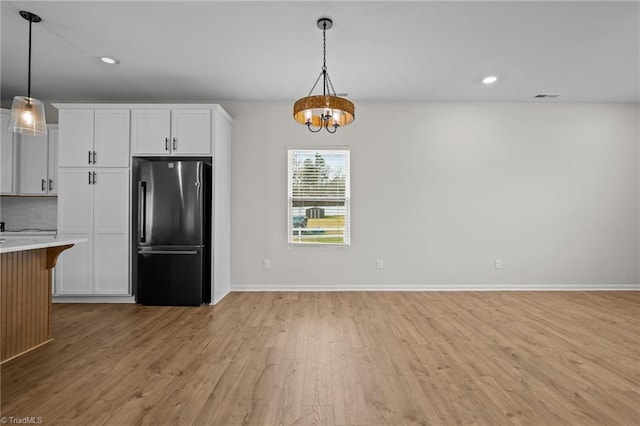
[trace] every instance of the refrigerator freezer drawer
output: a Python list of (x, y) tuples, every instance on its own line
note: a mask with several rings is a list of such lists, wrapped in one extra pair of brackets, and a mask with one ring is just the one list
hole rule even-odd
[(201, 250), (139, 250), (138, 255), (138, 268), (136, 302), (145, 305), (198, 306), (209, 302), (206, 298), (207, 291), (202, 287), (210, 284), (203, 282), (203, 255)]

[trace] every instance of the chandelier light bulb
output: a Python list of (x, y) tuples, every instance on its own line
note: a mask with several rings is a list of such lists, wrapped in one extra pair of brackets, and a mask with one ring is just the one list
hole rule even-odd
[(30, 127), (31, 126), (33, 125), (33, 114), (31, 110), (29, 109), (30, 110), (25, 110), (22, 115), (22, 119), (24, 124)]

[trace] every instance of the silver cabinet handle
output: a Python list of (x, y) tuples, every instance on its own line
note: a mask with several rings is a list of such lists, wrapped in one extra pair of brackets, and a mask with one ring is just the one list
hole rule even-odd
[(43, 179), (41, 181), (41, 190), (42, 192), (46, 191), (46, 187), (45, 186), (46, 181), (47, 180)]
[(92, 180), (91, 177), (92, 179), (91, 171), (89, 171), (88, 174), (88, 184), (92, 184)]
[(96, 172), (94, 170), (93, 175), (93, 184), (96, 184), (97, 182), (96, 176)]
[(96, 164), (97, 160), (97, 155), (96, 151), (93, 151), (93, 164)]
[(173, 137), (173, 149), (174, 151), (177, 150), (177, 141), (176, 137)]
[(165, 151), (169, 151), (169, 139), (167, 136), (165, 139)]
[(50, 179), (49, 180), (48, 190), (51, 191), (53, 190), (53, 181), (54, 180)]
[(91, 164), (92, 162), (92, 157), (91, 159), (92, 154), (91, 151), (88, 151), (88, 164)]

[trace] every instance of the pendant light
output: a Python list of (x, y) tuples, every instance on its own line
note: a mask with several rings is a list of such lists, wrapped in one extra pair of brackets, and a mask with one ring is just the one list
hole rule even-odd
[(18, 133), (34, 136), (39, 136), (46, 135), (47, 131), (46, 124), (44, 106), (42, 102), (31, 97), (31, 45), (32, 23), (37, 23), (42, 20), (39, 16), (27, 11), (20, 11), (20, 16), (29, 22), (29, 37), (28, 70), (28, 85), (27, 96), (16, 96), (13, 101), (9, 125), (9, 130)]
[[(296, 101), (294, 105), (293, 112), (294, 119), (298, 122), (307, 126), (309, 130), (315, 133), (324, 128), (330, 133), (335, 133), (338, 127), (347, 125), (353, 122), (355, 108), (352, 102), (344, 98), (337, 96), (326, 67), (326, 31), (331, 28), (333, 23), (331, 19), (327, 18), (320, 18), (317, 22), (317, 27), (323, 31), (323, 65), (320, 74), (316, 80), (311, 90), (307, 96)], [(322, 95), (311, 96), (313, 92), (322, 77), (323, 83), (323, 90)]]

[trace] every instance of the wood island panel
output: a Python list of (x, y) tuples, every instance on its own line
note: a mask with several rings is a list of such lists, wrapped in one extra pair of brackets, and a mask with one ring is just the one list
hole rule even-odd
[(51, 341), (51, 271), (47, 266), (47, 248), (13, 252), (0, 254), (0, 312), (0, 337), (2, 344), (0, 350), (0, 362), (4, 362)]

